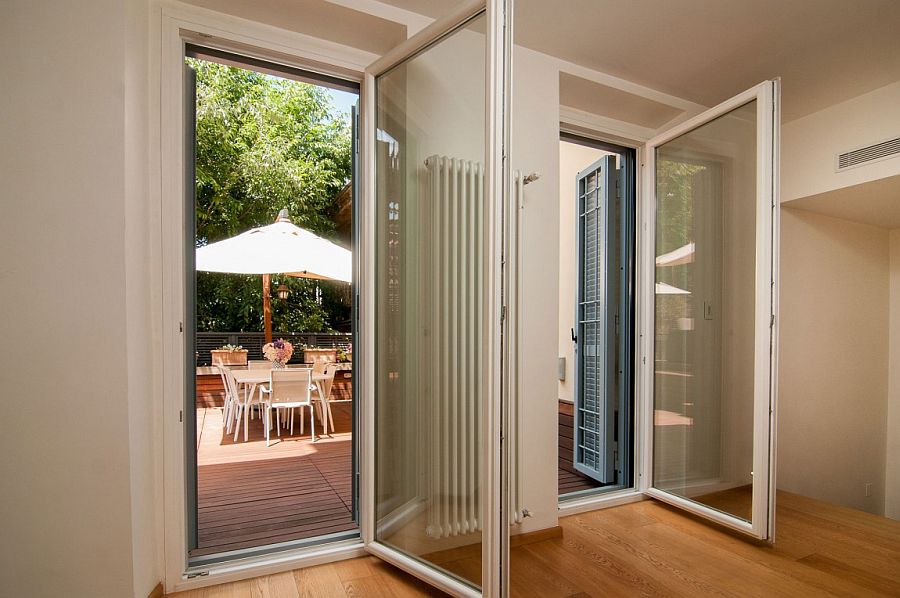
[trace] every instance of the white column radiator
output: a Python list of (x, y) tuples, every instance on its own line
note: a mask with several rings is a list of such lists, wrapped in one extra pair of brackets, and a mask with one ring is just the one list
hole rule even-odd
[[(430, 267), (431, 305), (422, 307), (429, 315), (426, 330), (430, 383), (423, 385), (428, 395), (426, 448), (429, 462), (424, 487), (427, 518), (426, 534), (432, 537), (446, 537), (464, 535), (481, 529), (480, 459), (481, 447), (481, 415), (484, 381), (482, 377), (484, 310), (484, 169), (481, 163), (434, 155), (425, 160), (427, 205), (423, 211), (430, 236), (422, 246), (428, 255), (423, 258)], [(520, 441), (518, 431), (519, 409), (510, 420), (516, 430), (508, 430), (511, 470), (511, 522), (520, 522), (523, 511), (519, 505), (520, 485), (518, 466)], [(517, 177), (517, 194), (521, 196), (521, 177)]]

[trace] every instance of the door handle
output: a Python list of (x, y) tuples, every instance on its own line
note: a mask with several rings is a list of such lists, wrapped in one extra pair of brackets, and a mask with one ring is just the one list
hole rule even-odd
[(570, 328), (570, 332), (572, 341), (573, 343), (577, 343), (577, 337), (575, 333), (574, 328)]

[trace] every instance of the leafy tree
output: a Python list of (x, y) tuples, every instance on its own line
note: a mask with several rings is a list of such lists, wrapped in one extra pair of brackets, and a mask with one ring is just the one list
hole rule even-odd
[[(351, 177), (351, 145), (349, 123), (334, 108), (324, 88), (196, 59), (187, 59), (197, 73), (196, 180), (196, 242), (199, 247), (274, 221), (281, 208), (287, 208), (293, 223), (325, 238), (334, 238), (338, 193)], [(197, 272), (197, 314), (199, 331), (260, 331), (263, 325), (260, 276)], [(329, 332), (349, 317), (349, 307), (339, 283), (273, 276), (273, 280), (286, 284), (291, 291), (287, 302), (273, 301), (273, 330), (285, 332)]]
[[(657, 163), (657, 240), (656, 255), (661, 255), (677, 249), (695, 240), (695, 207), (694, 203), (696, 179), (707, 171), (707, 166), (674, 157), (670, 159), (659, 157)], [(656, 295), (656, 322), (659, 329), (667, 331), (681, 317), (691, 317), (692, 295)], [(686, 290), (693, 289), (693, 264), (657, 267), (658, 280)]]

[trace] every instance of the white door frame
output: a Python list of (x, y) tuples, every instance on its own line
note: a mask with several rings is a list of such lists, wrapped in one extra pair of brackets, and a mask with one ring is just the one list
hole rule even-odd
[[(486, 111), (485, 194), (494, 209), (485, 215), (488, 257), (486, 264), (486, 324), (492, 332), (485, 340), (485, 388), (482, 432), (484, 445), (482, 468), (482, 588), (481, 592), (396, 549), (381, 543), (375, 537), (375, 499), (374, 495), (375, 451), (375, 418), (373, 400), (362, 402), (362, 417), (364, 432), (360, 475), (366, 482), (360, 484), (362, 537), (368, 551), (455, 596), (502, 596), (507, 590), (509, 528), (500, 522), (507, 520), (501, 464), (501, 300), (502, 206), (509, 193), (509, 176), (506, 152), (509, 130), (509, 60), (510, 54), (511, 0), (470, 0), (455, 7), (452, 12), (432, 23), (367, 67), (362, 85), (362, 111), (363, 191), (361, 225), (363, 289), (375, 289), (375, 195), (375, 83), (377, 77), (412, 56), (482, 12), (486, 14)], [(363, 396), (374, 397), (375, 388), (374, 338), (375, 294), (368, 292), (360, 297), (360, 345), (364, 352), (362, 371)]]
[(214, 564), (193, 569), (188, 568), (185, 492), (185, 447), (182, 411), (185, 405), (184, 388), (183, 312), (184, 280), (183, 232), (185, 226), (183, 204), (184, 171), (183, 69), (186, 41), (205, 46), (361, 83), (365, 66), (375, 59), (375, 55), (335, 43), (176, 2), (160, 2), (154, 6), (150, 72), (153, 78), (150, 89), (159, 93), (150, 105), (158, 107), (159, 120), (151, 123), (151, 160), (158, 177), (152, 180), (152, 195), (158, 199), (151, 209), (151, 230), (153, 287), (160, 290), (154, 301), (156, 328), (153, 375), (156, 396), (162, 396), (156, 417), (161, 418), (158, 437), (162, 451), (162, 464), (157, 468), (158, 486), (162, 491), (160, 534), (163, 544), (164, 588), (170, 592), (211, 585), (364, 555), (363, 540), (347, 540)]
[[(641, 296), (640, 282), (643, 245), (646, 205), (642, 199), (644, 195), (644, 166), (645, 144), (651, 136), (651, 130), (608, 119), (592, 120), (578, 120), (573, 109), (561, 107), (560, 132), (590, 140), (616, 145), (634, 151), (635, 240), (634, 249), (635, 287), (635, 300)], [(645, 405), (641, 398), (645, 393), (641, 387), (643, 366), (641, 345), (643, 327), (641, 306), (636, 302), (634, 312), (634, 335), (632, 364), (634, 375), (634, 393), (632, 442), (633, 460), (631, 484), (627, 487), (558, 501), (559, 517), (568, 516), (645, 500), (643, 474), (645, 468), (644, 417)], [(622, 139), (616, 135), (620, 132), (629, 136)]]
[[(645, 494), (760, 539), (773, 540), (775, 519), (775, 426), (777, 343), (779, 203), (779, 179), (780, 81), (774, 80), (764, 82), (650, 139), (644, 148), (643, 191), (640, 197), (640, 231), (637, 291), (638, 303), (640, 373), (638, 381), (643, 414), (642, 463), (641, 489)], [(753, 100), (757, 100), (757, 161), (755, 344), (754, 363), (754, 429), (752, 523), (748, 523), (702, 504), (653, 488), (653, 421), (655, 330), (655, 151), (657, 147)]]
[[(150, 124), (154, 132), (152, 153), (158, 175), (158, 203), (154, 207), (151, 236), (154, 240), (154, 286), (160, 289), (157, 306), (158, 342), (155, 352), (155, 383), (162, 397), (160, 412), (163, 455), (159, 487), (163, 488), (162, 522), (164, 579), (166, 592), (179, 591), (364, 555), (364, 544), (374, 536), (372, 501), (373, 469), (365, 447), (372, 447), (372, 354), (373, 274), (371, 197), (368, 191), (374, 157), (364, 134), (360, 149), (361, 163), (360, 237), (358, 247), (360, 270), (359, 374), (363, 384), (359, 395), (362, 424), (357, 442), (360, 449), (360, 540), (340, 542), (216, 564), (192, 570), (188, 567), (185, 498), (185, 452), (182, 410), (184, 406), (183, 304), (184, 284), (183, 229), (183, 68), (186, 42), (190, 42), (361, 83), (361, 132), (365, 131), (375, 101), (371, 93), (374, 76), (364, 76), (366, 65), (386, 64), (391, 58), (398, 60), (441, 26), (437, 23), (377, 61), (375, 55), (327, 41), (176, 2), (158, 2), (151, 53), (152, 89), (159, 89), (159, 122)], [(484, 495), (484, 530), (498, 529), (500, 501), (499, 400), (485, 400), (491, 411), (485, 419), (486, 445), (485, 467), (490, 485)], [(490, 141), (485, 183), (500, 197), (506, 165), (497, 157), (506, 145), (497, 135), (509, 128), (498, 126), (499, 119), (508, 120), (508, 93), (498, 97), (488, 93), (487, 137)], [(495, 33), (508, 31), (507, 0), (488, 0), (488, 24), (495, 42), (489, 48), (488, 81), (502, 69), (509, 54), (504, 54), (508, 37)], [(434, 583), (433, 572), (413, 559), (381, 549), (375, 543), (368, 551)], [(499, 372), (500, 292), (491, 292), (490, 318), (494, 329), (492, 371)], [(482, 580), (486, 595), (499, 595), (500, 569), (486, 558)], [(486, 532), (484, 550), (495, 564), (499, 559), (501, 538)], [(465, 585), (435, 583), (440, 588), (462, 595), (473, 594)], [(499, 256), (501, 222), (494, 222), (491, 245)], [(453, 13), (458, 17), (478, 6), (483, 11), (485, 0), (477, 0), (461, 7)], [(496, 290), (500, 288), (499, 257), (490, 279)], [(491, 397), (499, 396), (499, 375), (492, 375)]]

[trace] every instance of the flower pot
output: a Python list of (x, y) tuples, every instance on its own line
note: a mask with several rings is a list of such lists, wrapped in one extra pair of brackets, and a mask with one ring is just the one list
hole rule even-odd
[(306, 348), (304, 351), (304, 363), (313, 364), (318, 362), (333, 363), (337, 361), (337, 349)]
[(210, 351), (212, 365), (234, 366), (246, 366), (248, 363), (248, 350), (243, 350), (231, 351), (215, 349)]

